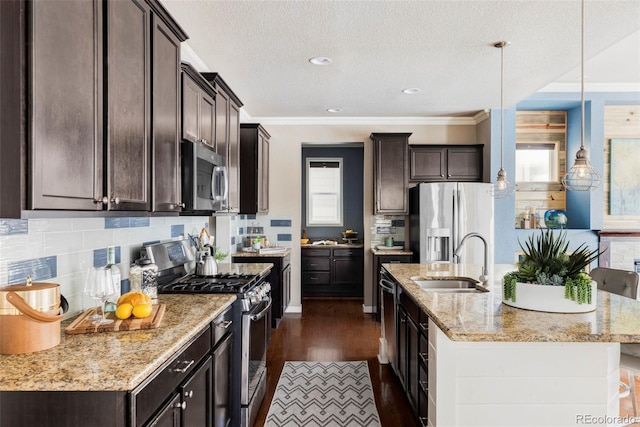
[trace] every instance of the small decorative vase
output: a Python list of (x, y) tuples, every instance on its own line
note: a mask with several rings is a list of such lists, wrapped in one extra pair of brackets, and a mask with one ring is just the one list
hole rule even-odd
[(568, 220), (567, 216), (565, 211), (561, 210), (547, 210), (544, 215), (544, 220), (546, 228), (557, 229), (566, 229)]
[(541, 285), (517, 282), (515, 292), (515, 301), (508, 300), (503, 297), (503, 304), (518, 308), (536, 311), (559, 313), (582, 313), (594, 311), (597, 305), (597, 282), (591, 281), (591, 303), (584, 303), (580, 304), (576, 301), (565, 298), (565, 287), (561, 286)]

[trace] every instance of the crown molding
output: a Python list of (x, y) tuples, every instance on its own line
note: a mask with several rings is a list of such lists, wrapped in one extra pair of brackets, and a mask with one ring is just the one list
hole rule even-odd
[[(585, 83), (585, 92), (640, 92), (640, 83)], [(552, 83), (547, 85), (537, 92), (580, 92), (580, 82), (574, 83)]]
[(462, 126), (475, 125), (489, 116), (486, 110), (478, 113), (472, 117), (253, 117), (243, 110), (241, 112), (241, 121), (247, 121), (258, 122), (264, 125), (293, 125), (297, 126), (308, 125), (401, 125), (405, 126), (412, 125), (425, 126), (448, 125), (458, 125)]

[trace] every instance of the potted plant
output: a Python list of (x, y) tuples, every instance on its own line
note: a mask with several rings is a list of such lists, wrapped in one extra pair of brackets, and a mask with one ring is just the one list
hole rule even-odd
[(518, 264), (518, 270), (505, 274), (503, 278), (503, 303), (515, 307), (539, 311), (575, 313), (593, 311), (596, 307), (597, 284), (584, 270), (591, 262), (599, 257), (601, 253), (597, 250), (589, 251), (584, 243), (571, 253), (568, 252), (568, 244), (565, 233), (561, 232), (555, 235), (552, 229), (546, 229), (536, 236), (529, 236), (525, 246), (519, 243), (524, 254)]

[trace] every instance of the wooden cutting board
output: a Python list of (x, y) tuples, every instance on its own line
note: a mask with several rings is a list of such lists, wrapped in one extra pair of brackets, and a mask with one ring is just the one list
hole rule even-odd
[(140, 319), (132, 317), (128, 319), (122, 320), (116, 318), (114, 313), (107, 313), (106, 318), (115, 320), (111, 323), (102, 325), (93, 325), (91, 320), (88, 320), (87, 317), (92, 315), (96, 309), (92, 308), (84, 312), (69, 325), (65, 328), (65, 332), (69, 334), (76, 334), (102, 332), (125, 331), (151, 329), (159, 327), (166, 308), (166, 304), (159, 304), (153, 306), (151, 315), (145, 318)]

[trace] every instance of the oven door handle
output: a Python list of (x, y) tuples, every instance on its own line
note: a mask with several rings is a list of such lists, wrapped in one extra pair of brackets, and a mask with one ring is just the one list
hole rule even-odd
[(259, 313), (250, 315), (249, 317), (251, 321), (255, 321), (259, 320), (265, 316), (270, 309), (272, 305), (272, 298), (268, 296), (268, 303), (266, 307), (261, 311)]

